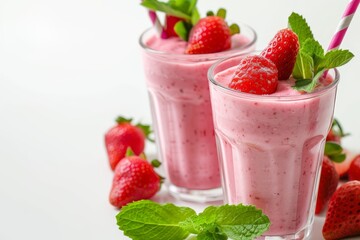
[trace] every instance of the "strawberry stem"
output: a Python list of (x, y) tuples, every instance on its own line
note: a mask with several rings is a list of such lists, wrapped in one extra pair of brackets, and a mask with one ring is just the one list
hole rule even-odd
[(155, 168), (156, 168), (160, 167), (161, 163), (158, 159), (154, 159), (151, 161), (151, 165)]
[(119, 124), (126, 123), (131, 123), (133, 119), (131, 118), (126, 118), (122, 116), (118, 116), (115, 121)]
[(217, 16), (222, 18), (225, 19), (226, 17), (226, 10), (224, 8), (220, 8), (217, 12), (216, 16), (217, 14)]
[(143, 132), (147, 140), (149, 140), (151, 142), (155, 142), (155, 140), (149, 136), (153, 133), (153, 132), (150, 125), (147, 125), (139, 123), (135, 125), (137, 126), (136, 127), (140, 128)]
[(131, 148), (132, 147), (128, 147), (126, 151), (125, 157), (126, 156), (127, 157), (132, 156), (136, 155), (135, 154)]

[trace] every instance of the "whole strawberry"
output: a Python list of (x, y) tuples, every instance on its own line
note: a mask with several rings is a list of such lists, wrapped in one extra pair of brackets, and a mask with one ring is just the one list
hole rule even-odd
[(278, 75), (278, 71), (274, 63), (267, 59), (261, 56), (254, 55), (252, 56), (248, 56), (242, 59), (237, 69), (232, 80), (229, 85), (230, 88), (243, 92), (255, 94), (270, 94), (275, 92), (277, 88), (278, 81), (277, 77)]
[(284, 80), (289, 79), (294, 67), (299, 49), (299, 41), (297, 36), (292, 30), (288, 29), (283, 29), (278, 32), (271, 41), (266, 49), (261, 52), (261, 55), (275, 63), (278, 70), (278, 80)]
[(138, 155), (143, 152), (145, 145), (145, 140), (151, 132), (149, 126), (139, 124), (135, 125), (131, 123), (132, 119), (127, 119), (123, 117), (118, 117), (116, 120), (117, 124), (106, 132), (105, 137), (105, 145), (107, 152), (110, 165), (112, 170), (114, 170), (119, 161), (124, 158), (127, 150), (130, 147), (134, 153)]
[(349, 180), (356, 180), (360, 181), (360, 155), (357, 155), (352, 161), (348, 171), (348, 176)]
[(154, 170), (153, 166), (143, 158), (138, 156), (128, 156), (121, 160), (115, 169), (111, 192), (110, 193), (109, 200), (112, 205), (119, 208), (131, 202), (143, 199), (148, 199), (155, 195), (160, 189), (161, 178)]
[(341, 239), (347, 237), (360, 235), (360, 181), (350, 181), (341, 186), (334, 194), (330, 200), (329, 205), (328, 211), (326, 217), (325, 223), (322, 230), (323, 235), (326, 240), (330, 240)]
[(317, 214), (321, 213), (324, 208), (324, 207), (328, 202), (331, 197), (336, 190), (339, 182), (339, 176), (337, 173), (333, 163), (327, 156), (324, 156), (323, 159), (321, 173), (319, 186), (318, 191), (316, 206), (315, 213)]
[(174, 37), (178, 37), (178, 34), (176, 33), (174, 28), (177, 22), (178, 23), (179, 21), (183, 21), (184, 19), (177, 17), (169, 15), (166, 15), (165, 20), (165, 24), (164, 29), (167, 38)]
[(188, 45), (186, 51), (187, 54), (202, 54), (219, 52), (230, 49), (231, 45), (231, 32), (229, 27), (223, 18), (218, 16), (207, 16), (207, 17), (200, 19), (194, 27), (190, 30)]

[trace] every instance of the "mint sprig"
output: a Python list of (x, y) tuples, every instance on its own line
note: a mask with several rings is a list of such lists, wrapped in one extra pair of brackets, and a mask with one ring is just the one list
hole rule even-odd
[(197, 240), (225, 240), (229, 238), (236, 240), (249, 240), (261, 235), (269, 228), (270, 224), (268, 217), (264, 215), (261, 211), (252, 206), (246, 206), (241, 204), (237, 205), (210, 206), (201, 213), (197, 215), (191, 208), (185, 207), (179, 207), (172, 204), (161, 205), (149, 200), (142, 200), (130, 204), (124, 207), (116, 217), (119, 228), (123, 231), (125, 235), (135, 240), (145, 239), (154, 240), (182, 240), (186, 238), (191, 234), (197, 234)]
[(288, 19), (289, 28), (297, 34), (299, 40), (300, 48), (292, 74), (296, 81), (294, 88), (300, 91), (311, 92), (315, 89), (318, 84), (319, 80), (327, 70), (341, 66), (349, 62), (354, 56), (349, 50), (332, 50), (326, 53), (318, 41), (316, 41), (310, 28), (305, 19), (300, 15), (296, 13), (292, 13)]

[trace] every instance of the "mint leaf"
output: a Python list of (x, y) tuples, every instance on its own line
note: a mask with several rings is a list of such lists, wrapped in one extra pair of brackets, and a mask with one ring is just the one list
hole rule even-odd
[(193, 26), (197, 24), (196, 23), (200, 20), (200, 14), (197, 9), (194, 9), (193, 13), (192, 11), (191, 19), (191, 23)]
[(196, 8), (197, 0), (170, 0), (168, 3), (171, 7), (188, 15), (191, 15), (192, 11)]
[(297, 56), (294, 68), (292, 74), (295, 79), (311, 79), (313, 78), (314, 68), (314, 62), (312, 57), (308, 54), (300, 49), (300, 50)]
[[(320, 70), (315, 76), (308, 84), (304, 84), (304, 82), (303, 82), (300, 84), (296, 84), (299, 80), (297, 80), (296, 82), (294, 87), (293, 85), (293, 88), (299, 91), (312, 92), (316, 87), (318, 83), (318, 80), (323, 76), (324, 72), (324, 70)], [(300, 81), (302, 81), (305, 79), (301, 79)]]
[(123, 231), (125, 235), (135, 240), (145, 240), (143, 239), (152, 240), (184, 240), (189, 234), (189, 232), (180, 227), (178, 223), (192, 216), (196, 215), (195, 211), (186, 207), (178, 207), (172, 204), (160, 205), (154, 202), (147, 200), (141, 200), (143, 201), (134, 202), (122, 208), (121, 212), (116, 217), (119, 228)]
[(143, 6), (147, 8), (152, 10), (157, 11), (163, 12), (169, 15), (174, 16), (185, 19), (190, 21), (191, 20), (191, 16), (190, 15), (185, 13), (180, 10), (177, 10), (173, 8), (170, 4), (162, 2), (155, 0), (145, 0), (140, 4)]
[(218, 235), (220, 233), (226, 234), (226, 236), (234, 240), (242, 240), (253, 239), (266, 231), (269, 227), (270, 223), (268, 217), (264, 215), (261, 211), (253, 206), (247, 206), (240, 204), (238, 205), (225, 205), (217, 207), (213, 206), (206, 208), (203, 212), (198, 215), (195, 215), (180, 223), (183, 228), (192, 233), (209, 235), (207, 232), (214, 233), (214, 229), (218, 229)]
[(319, 65), (319, 64), (324, 58), (324, 50), (323, 48), (318, 41), (317, 41), (313, 39), (310, 38), (306, 39), (302, 47), (301, 46), (301, 51), (305, 52), (313, 58), (314, 66), (314, 72), (317, 72)]
[(292, 31), (296, 33), (299, 39), (300, 46), (302, 46), (305, 41), (309, 38), (313, 39), (313, 35), (311, 30), (305, 19), (300, 15), (296, 13), (293, 12), (289, 17), (288, 19), (288, 23), (289, 27)]
[(182, 39), (185, 41), (188, 41), (189, 36), (189, 32), (190, 32), (189, 28), (192, 28), (186, 22), (182, 21), (179, 21), (175, 24), (174, 29), (175, 33)]
[(324, 58), (319, 64), (319, 68), (330, 69), (338, 67), (343, 65), (349, 62), (354, 56), (350, 51), (346, 50), (332, 50), (326, 53)]
[(225, 234), (220, 231), (219, 228), (216, 227), (213, 229), (202, 232), (201, 233), (197, 235), (197, 240), (227, 240), (228, 238)]

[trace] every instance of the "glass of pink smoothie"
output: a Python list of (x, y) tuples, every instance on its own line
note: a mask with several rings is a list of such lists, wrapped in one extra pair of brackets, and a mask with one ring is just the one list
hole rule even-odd
[(291, 88), (295, 80), (280, 81), (276, 93), (268, 95), (259, 95), (244, 93), (231, 89), (227, 87), (232, 78), (237, 65), (245, 55), (242, 55), (222, 60), (213, 65), (209, 71), (209, 81), (215, 131), (218, 151), (221, 164), (222, 178), (225, 197), (225, 202), (232, 204), (242, 203), (254, 205), (261, 209), (270, 218), (271, 224), (270, 228), (265, 234), (264, 239), (308, 239), (312, 226), (320, 171), (324, 150), (325, 139), (332, 122), (337, 86), (339, 79), (339, 73), (335, 70), (330, 71), (326, 80), (322, 81), (320, 86), (312, 93), (301, 93)]
[(234, 35), (232, 39), (232, 49), (219, 53), (195, 55), (184, 54), (187, 43), (177, 38), (161, 39), (155, 34), (153, 29), (145, 31), (140, 38), (140, 44), (143, 50), (143, 64), (149, 96), (159, 158), (165, 167), (166, 175), (166, 184), (171, 194), (176, 197), (185, 200), (201, 202), (215, 201), (222, 198), (221, 181), (214, 133), (207, 75), (207, 71), (214, 62), (224, 57), (255, 50), (256, 34), (253, 29), (244, 24), (240, 24), (241, 34)]

